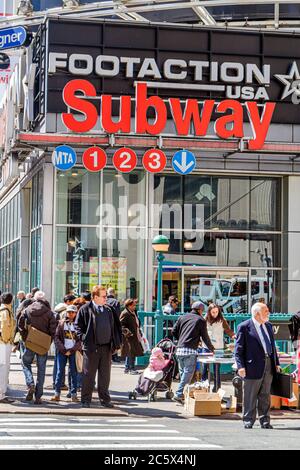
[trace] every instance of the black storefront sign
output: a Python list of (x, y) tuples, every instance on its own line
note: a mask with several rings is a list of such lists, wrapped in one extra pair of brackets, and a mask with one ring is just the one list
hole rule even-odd
[[(269, 101), (277, 103), (272, 122), (295, 124), (300, 124), (299, 104), (300, 100), (300, 35), (294, 34), (267, 32), (238, 31), (178, 26), (132, 24), (116, 22), (96, 22), (64, 20), (57, 21), (50, 19), (41, 29), (37, 44), (44, 43), (48, 33), (48, 53), (35, 55), (42, 69), (46, 71), (44, 78), (45, 82), (47, 77), (47, 105), (46, 112), (55, 113), (66, 112), (66, 106), (63, 101), (62, 90), (69, 81), (78, 78), (90, 81), (96, 88), (98, 96), (108, 94), (117, 97), (124, 95), (135, 96), (135, 82), (148, 82), (148, 96), (157, 95), (166, 99), (171, 97), (192, 98), (199, 100), (215, 100), (234, 99), (242, 102), (253, 101), (264, 103)], [(35, 88), (37, 95), (41, 86), (41, 79)]]
[(275, 339), (276, 341), (281, 340), (285, 340), (287, 341), (291, 339), (290, 336), (290, 332), (288, 327), (289, 323), (290, 322), (275, 322), (271, 321), (272, 325)]

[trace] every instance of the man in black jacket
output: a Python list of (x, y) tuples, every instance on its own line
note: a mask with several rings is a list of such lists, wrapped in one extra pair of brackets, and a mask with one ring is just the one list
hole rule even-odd
[(209, 349), (213, 352), (214, 348), (208, 335), (206, 322), (202, 316), (204, 309), (204, 305), (200, 302), (193, 303), (191, 312), (179, 318), (172, 331), (173, 337), (178, 340), (176, 355), (178, 359), (180, 376), (180, 382), (179, 387), (173, 400), (183, 403), (184, 396), (183, 393), (185, 385), (189, 384), (195, 372), (197, 361), (197, 350), (200, 340), (202, 339)]
[[(116, 299), (115, 292), (114, 288), (110, 287), (109, 287), (107, 291), (107, 303), (117, 314), (120, 319), (121, 311), (120, 302)], [(117, 353), (115, 354), (113, 354), (112, 359), (113, 362), (117, 363), (121, 362), (119, 358)]]
[(97, 370), (98, 372), (98, 393), (100, 401), (103, 407), (113, 408), (109, 392), (112, 354), (120, 348), (122, 335), (121, 325), (116, 312), (107, 305), (107, 301), (106, 288), (99, 286), (95, 286), (92, 292), (92, 301), (82, 307), (78, 313), (75, 323), (75, 327), (78, 337), (83, 341), (83, 373), (82, 392), (81, 397), (82, 407), (89, 408), (92, 400), (92, 396)]

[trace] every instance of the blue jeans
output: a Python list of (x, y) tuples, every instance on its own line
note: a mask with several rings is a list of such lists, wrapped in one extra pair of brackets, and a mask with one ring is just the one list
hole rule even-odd
[(127, 356), (125, 360), (125, 370), (129, 370), (127, 371), (134, 370), (135, 368), (135, 361), (136, 357), (135, 356), (133, 357), (129, 357)]
[(35, 398), (40, 399), (43, 394), (43, 390), (45, 378), (46, 370), (46, 365), (49, 354), (41, 355), (35, 353), (29, 349), (25, 349), (24, 353), (22, 357), (22, 365), (25, 377), (26, 383), (28, 388), (35, 385), (33, 376), (32, 371), (32, 364), (35, 356), (36, 356), (37, 366), (37, 377), (35, 391)]
[(75, 353), (69, 356), (63, 355), (65, 354), (58, 353), (58, 357), (57, 372), (55, 383), (55, 394), (60, 395), (63, 380), (65, 376), (65, 369), (68, 361), (69, 361), (69, 365), (71, 376), (71, 394), (76, 396), (77, 392), (77, 371), (76, 364)]
[[(77, 389), (81, 388), (82, 384), (82, 375), (84, 374), (77, 372)], [(70, 392), (71, 390), (71, 371), (69, 368), (68, 379), (68, 386)]]
[(177, 398), (182, 398), (185, 385), (190, 384), (190, 382), (194, 374), (196, 368), (197, 360), (197, 355), (190, 355), (188, 356), (177, 356), (179, 368), (180, 378), (180, 382), (179, 387), (176, 393)]
[[(58, 352), (56, 348), (55, 349), (54, 365), (53, 370), (53, 389), (55, 389), (55, 383), (57, 374), (58, 362)], [(62, 386), (65, 386), (65, 377), (63, 377), (63, 381)]]

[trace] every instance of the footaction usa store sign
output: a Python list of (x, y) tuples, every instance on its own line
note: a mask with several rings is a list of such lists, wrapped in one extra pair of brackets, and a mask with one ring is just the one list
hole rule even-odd
[[(172, 127), (177, 136), (189, 136), (204, 137), (213, 133), (221, 139), (247, 138), (249, 150), (259, 150), (264, 146), (271, 123), (300, 124), (300, 73), (297, 59), (300, 43), (300, 36), (277, 33), (266, 33), (243, 31), (228, 31), (204, 28), (193, 28), (162, 25), (134, 25), (115, 22), (95, 23), (67, 20), (47, 20), (47, 31), (39, 33), (48, 35), (47, 76), (47, 112), (59, 114), (66, 129), (78, 134), (102, 130), (108, 134), (167, 135)], [(106, 155), (91, 147), (85, 157), (86, 163), (95, 162), (90, 170), (100, 171), (106, 165)], [(135, 156), (126, 148), (128, 159), (127, 165), (134, 165)], [(164, 163), (164, 156), (156, 157), (159, 172)], [(117, 167), (118, 155), (113, 158)], [(186, 154), (181, 161), (188, 161)]]

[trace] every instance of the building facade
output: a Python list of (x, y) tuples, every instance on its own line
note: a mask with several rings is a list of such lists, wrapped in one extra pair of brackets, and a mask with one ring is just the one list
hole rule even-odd
[[(148, 311), (156, 308), (156, 287), (157, 265), (151, 242), (158, 233), (164, 234), (171, 240), (163, 271), (163, 302), (172, 294), (179, 298), (181, 311), (187, 311), (194, 300), (219, 302), (227, 313), (246, 313), (254, 302), (263, 297), (274, 312), (295, 312), (300, 304), (300, 261), (298, 246), (300, 239), (300, 218), (298, 208), (299, 183), (300, 117), (298, 110), (298, 47), (300, 38), (297, 34), (232, 31), (158, 24), (128, 24), (113, 22), (50, 19), (40, 27), (35, 39), (13, 74), (0, 120), (0, 137), (2, 148), (2, 177), (0, 187), (0, 290), (27, 290), (38, 285), (54, 303), (59, 303), (67, 292), (79, 294), (99, 283), (115, 287), (120, 300), (136, 296), (141, 309)], [(68, 172), (57, 169), (53, 163), (54, 149), (63, 144), (71, 146), (77, 153), (77, 163)], [(107, 163), (101, 171), (89, 171), (84, 165), (84, 151), (93, 146), (101, 147), (107, 153)], [(174, 170), (173, 155), (183, 149), (188, 149), (196, 156), (196, 168), (189, 174), (183, 175)], [(148, 149), (160, 149), (167, 156), (167, 163), (162, 172), (148, 172), (143, 165), (143, 156)], [(132, 171), (124, 172), (115, 169), (114, 153), (124, 147), (134, 149), (138, 162)], [(77, 107), (72, 98), (82, 96), (82, 87), (91, 86)], [(97, 116), (93, 126), (83, 130), (86, 123), (96, 109)], [(162, 120), (166, 118), (159, 132), (153, 128)], [(71, 82), (76, 93), (67, 94)], [(93, 105), (83, 112), (83, 102)], [(147, 96), (143, 95), (141, 84), (146, 85)], [(141, 113), (142, 105), (147, 107), (142, 120)], [(144, 133), (136, 128), (144, 124)], [(124, 112), (126, 101), (129, 115)]]

